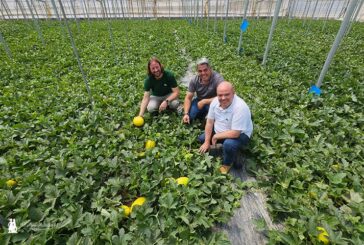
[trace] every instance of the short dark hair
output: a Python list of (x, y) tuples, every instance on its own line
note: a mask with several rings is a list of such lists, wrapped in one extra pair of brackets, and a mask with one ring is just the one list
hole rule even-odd
[(164, 67), (158, 59), (159, 58), (153, 57), (148, 61), (147, 72), (149, 76), (153, 76), (151, 71), (150, 69), (150, 65), (153, 61), (159, 64), (161, 68), (161, 72), (163, 73), (164, 71)]

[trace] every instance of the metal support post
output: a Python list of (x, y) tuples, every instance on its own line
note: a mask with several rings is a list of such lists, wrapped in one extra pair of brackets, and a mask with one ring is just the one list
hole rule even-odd
[(214, 32), (216, 32), (217, 20), (217, 14), (219, 2), (219, 0), (216, 0), (215, 14), (214, 25)]
[(229, 0), (225, 0), (226, 10), (225, 14), (224, 29), (223, 38), (223, 42), (226, 43), (227, 41), (227, 37), (226, 33), (227, 29), (227, 20), (229, 9)]
[(30, 5), (29, 0), (26, 0), (26, 1), (28, 8), (30, 11), (35, 27), (38, 33), (38, 35), (43, 45), (44, 46), (45, 46), (45, 42), (43, 38), (42, 32), (37, 18), (36, 19), (33, 13), (32, 9)]
[(320, 88), (322, 84), (324, 78), (327, 72), (331, 62), (342, 39), (345, 34), (356, 6), (357, 6), (358, 2), (357, 0), (351, 0), (349, 3), (348, 8), (346, 12), (343, 20), (339, 30), (332, 46), (321, 72), (318, 80), (316, 84), (316, 87)]
[(273, 21), (270, 30), (269, 37), (267, 42), (265, 51), (263, 59), (262, 65), (266, 65), (268, 53), (271, 46), (272, 39), (275, 28), (277, 22), (280, 9), (282, 0), (277, 0)]
[(0, 31), (0, 41), (3, 43), (4, 47), (5, 50), (10, 60), (11, 58), (12, 60), (12, 54), (7, 44), (7, 43), (3, 37), (2, 33)]
[(86, 75), (83, 69), (82, 65), (77, 48), (74, 41), (72, 33), (68, 24), (67, 18), (65, 13), (63, 5), (61, 1), (62, 0), (58, 0), (60, 7), (65, 23), (67, 29), (70, 37), (70, 39), (74, 54), (77, 60), (79, 68), (81, 72), (83, 79), (85, 83), (89, 98), (91, 105), (92, 109), (94, 106), (94, 102), (89, 85), (87, 80)]
[[(243, 31), (241, 28), (240, 32), (240, 36), (237, 50), (237, 54), (240, 54), (242, 50), (241, 45), (242, 47), (242, 39), (243, 35)], [(249, 0), (246, 0), (244, 1), (245, 5), (244, 9), (243, 24), (244, 22), (245, 20), (246, 22), (247, 8), (248, 10)]]

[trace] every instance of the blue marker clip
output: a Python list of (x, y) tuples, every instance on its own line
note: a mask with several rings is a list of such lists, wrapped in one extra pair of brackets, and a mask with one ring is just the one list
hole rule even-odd
[(225, 35), (223, 39), (224, 43), (227, 43), (227, 36)]
[(240, 26), (240, 28), (242, 32), (246, 32), (249, 25), (248, 19), (247, 21), (245, 18)]
[(321, 92), (320, 88), (315, 85), (312, 85), (309, 90), (309, 93), (312, 93), (319, 96), (321, 93)]

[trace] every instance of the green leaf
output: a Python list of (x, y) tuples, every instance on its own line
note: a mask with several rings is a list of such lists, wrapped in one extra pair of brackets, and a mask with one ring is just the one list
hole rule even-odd
[(0, 158), (0, 165), (5, 165), (7, 162), (5, 158), (1, 157)]
[(188, 219), (185, 215), (179, 215), (181, 216), (177, 216), (181, 219), (182, 219), (182, 221), (188, 225), (190, 224), (189, 220)]
[(342, 183), (343, 179), (347, 176), (346, 175), (345, 173), (336, 173), (338, 174), (330, 175), (327, 177), (329, 178), (331, 183), (335, 184), (339, 184)]
[(107, 210), (103, 209), (101, 209), (101, 215), (107, 218), (110, 218), (110, 214), (111, 215)]
[(160, 199), (160, 206), (164, 207), (168, 209), (175, 209), (177, 205), (177, 203), (175, 202), (173, 197), (171, 193), (166, 193), (168, 194), (162, 195), (162, 197)]
[(350, 201), (357, 203), (361, 203), (363, 200), (363, 199), (360, 194), (361, 193), (356, 192), (352, 190), (350, 190)]
[(78, 236), (77, 232), (74, 232), (68, 240), (67, 243), (67, 245), (77, 245), (78, 240)]

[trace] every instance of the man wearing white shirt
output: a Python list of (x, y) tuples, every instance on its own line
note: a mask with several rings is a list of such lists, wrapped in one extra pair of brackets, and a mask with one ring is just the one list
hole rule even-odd
[(217, 142), (223, 142), (223, 162), (220, 168), (220, 172), (224, 174), (228, 173), (231, 167), (239, 149), (241, 146), (248, 144), (253, 131), (253, 126), (250, 109), (243, 99), (236, 95), (232, 84), (224, 80), (217, 88), (217, 97), (211, 102), (206, 121), (205, 132), (199, 136), (199, 140), (202, 144), (199, 150), (200, 153), (204, 153), (208, 151), (211, 145), (216, 145)]

